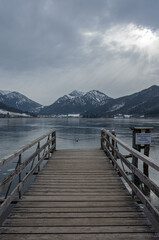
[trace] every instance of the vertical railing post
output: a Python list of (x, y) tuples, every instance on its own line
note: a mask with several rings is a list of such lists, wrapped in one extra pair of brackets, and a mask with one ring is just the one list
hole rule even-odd
[[(151, 141), (151, 130), (153, 130), (153, 127), (131, 127), (131, 130), (133, 130), (133, 148), (137, 150), (137, 151), (141, 151), (141, 149), (144, 149), (144, 154), (147, 156), (149, 156), (150, 145)], [(148, 165), (145, 163), (143, 163), (143, 172), (147, 177), (149, 176), (149, 172)], [(133, 180), (135, 184), (139, 187), (140, 186), (140, 182), (138, 177), (134, 174), (133, 175)], [(133, 165), (137, 168), (138, 168), (138, 157), (137, 159), (134, 155), (133, 157), (132, 160)], [(148, 196), (149, 194), (149, 190), (146, 185), (144, 185), (144, 189), (147, 194)]]
[[(115, 160), (115, 151), (114, 150), (116, 146), (116, 142), (112, 137), (112, 154)], [(115, 134), (115, 130), (112, 130), (112, 135), (115, 136), (117, 136)], [(114, 167), (114, 162), (112, 160), (112, 164)]]
[(107, 133), (106, 137), (107, 141), (106, 142), (106, 146), (109, 152), (110, 146), (109, 145), (110, 141), (110, 137)]
[[(142, 151), (141, 150), (140, 146), (136, 144), (136, 134), (141, 132), (141, 131), (140, 129), (132, 128), (130, 129), (133, 130), (133, 136), (132, 143), (132, 147), (138, 151)], [(132, 178), (133, 181), (136, 186), (139, 187), (140, 185), (140, 181), (138, 177), (133, 173)], [(138, 158), (134, 156), (132, 156), (132, 163), (137, 169), (138, 167)], [(134, 195), (134, 194), (135, 193), (131, 194)]]
[(56, 150), (56, 143), (57, 145), (56, 140), (56, 131), (54, 131), (54, 133), (55, 141), (54, 139), (55, 145), (55, 152)]
[[(49, 143), (48, 144), (48, 160), (50, 157), (50, 143)], [(50, 135), (48, 135), (48, 139), (47, 139), (48, 141), (48, 143), (50, 139)]]
[[(37, 151), (39, 151), (40, 147), (40, 141), (38, 142)], [(38, 161), (40, 161), (40, 151), (38, 154)], [(38, 167), (38, 172), (40, 172), (40, 164)]]
[[(143, 163), (143, 172), (148, 178), (149, 176), (149, 169), (147, 164), (145, 163)], [(144, 149), (144, 154), (147, 156), (149, 156), (150, 146), (150, 144), (145, 144)], [(145, 132), (146, 133), (150, 133), (151, 132), (148, 128)]]
[(104, 133), (105, 135), (103, 128), (101, 131), (101, 149), (104, 150), (104, 145), (103, 147), (104, 143)]
[[(115, 142), (113, 138), (112, 139), (112, 147), (113, 145), (112, 152), (113, 157), (114, 155)], [(112, 130), (112, 135), (115, 136), (115, 132), (116, 131)]]
[[(149, 176), (149, 166), (145, 163), (143, 163), (143, 172), (148, 178)], [(145, 144), (144, 147), (144, 155), (149, 156), (150, 148), (150, 142), (149, 144)], [(151, 194), (150, 193), (150, 191), (148, 187), (144, 184), (144, 190), (147, 195)], [(151, 130), (154, 128), (150, 128), (152, 129), (147, 129), (146, 128), (145, 133), (150, 134), (151, 134)]]
[[(20, 167), (21, 163), (21, 153), (19, 156), (18, 164)], [(21, 181), (21, 171), (19, 174), (19, 184)], [(21, 199), (21, 190), (19, 190), (19, 199)]]
[(51, 135), (52, 139), (54, 138), (54, 141), (53, 139), (52, 142), (52, 147), (55, 143), (55, 148), (53, 149), (52, 150), (52, 154), (54, 150), (56, 150), (56, 132), (54, 130), (54, 133), (53, 131)]

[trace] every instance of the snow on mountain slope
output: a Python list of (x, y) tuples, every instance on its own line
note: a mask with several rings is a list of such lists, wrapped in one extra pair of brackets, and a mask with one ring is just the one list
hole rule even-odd
[(84, 95), (86, 93), (84, 92), (75, 90), (71, 92), (68, 96), (76, 97), (80, 97)]
[(84, 97), (85, 101), (89, 102), (94, 105), (102, 105), (106, 103), (108, 101), (106, 100), (112, 99), (103, 93), (97, 90), (92, 90), (88, 92), (84, 95)]
[(34, 101), (33, 101), (20, 93), (16, 92), (6, 91), (0, 90), (0, 102), (1, 102), (7, 105), (20, 110), (24, 112), (26, 111), (31, 112), (36, 112), (39, 107), (41, 107), (42, 106)]
[(18, 113), (7, 111), (0, 109), (0, 115), (7, 115), (8, 117), (8, 115), (12, 117), (32, 117), (30, 115), (23, 113)]
[(75, 90), (69, 94), (62, 97), (61, 97), (51, 105), (43, 108), (42, 110), (41, 108), (40, 114), (44, 115), (54, 114), (77, 114), (82, 113), (86, 111), (88, 111), (94, 107), (97, 107), (104, 104), (110, 99), (108, 96), (101, 92), (96, 90), (93, 90), (86, 93), (79, 91)]
[(0, 94), (5, 95), (6, 95), (10, 93), (11, 93), (11, 91), (5, 90), (0, 90)]

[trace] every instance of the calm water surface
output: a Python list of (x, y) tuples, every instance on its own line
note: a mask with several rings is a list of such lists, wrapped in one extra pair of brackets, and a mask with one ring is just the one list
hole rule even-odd
[[(109, 130), (115, 130), (118, 137), (129, 145), (132, 146), (132, 132), (130, 129), (131, 126), (154, 127), (152, 134), (152, 142), (151, 146), (150, 155), (154, 160), (155, 162), (159, 162), (159, 119), (93, 119), (71, 118), (35, 118), (30, 119), (0, 119), (0, 158), (11, 153), (16, 150), (45, 133), (55, 128), (57, 135), (57, 149), (67, 149), (72, 148), (76, 149), (81, 148), (100, 148), (100, 132), (101, 128), (105, 128)], [(159, 176), (155, 172), (151, 170), (150, 177), (156, 181), (156, 183), (159, 183)], [(1, 171), (1, 176), (12, 170), (12, 165), (7, 169)], [(154, 201), (159, 201), (155, 199)], [(159, 203), (155, 204), (159, 205)]]

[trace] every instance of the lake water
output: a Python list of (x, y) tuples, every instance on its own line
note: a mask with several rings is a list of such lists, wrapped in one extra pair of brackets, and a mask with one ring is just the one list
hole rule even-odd
[[(102, 118), (98, 119), (68, 118), (40, 118), (22, 119), (0, 119), (0, 158), (4, 157), (4, 156), (9, 154), (32, 141), (50, 130), (55, 129), (57, 136), (57, 149), (67, 149), (72, 148), (76, 149), (81, 148), (100, 148), (100, 134), (101, 128), (105, 128), (109, 130), (115, 130), (117, 137), (124, 141), (126, 143), (131, 146), (132, 144), (132, 132), (130, 129), (131, 126), (149, 127), (154, 127), (154, 130), (152, 132), (152, 141), (151, 146), (150, 155), (154, 160), (155, 162), (159, 162), (159, 123), (158, 119), (106, 119)], [(156, 183), (159, 183), (159, 176), (151, 170), (150, 177), (154, 179)], [(6, 174), (12, 170), (12, 166), (9, 167), (1, 172), (1, 176)], [(155, 204), (159, 205), (157, 198), (154, 198)]]

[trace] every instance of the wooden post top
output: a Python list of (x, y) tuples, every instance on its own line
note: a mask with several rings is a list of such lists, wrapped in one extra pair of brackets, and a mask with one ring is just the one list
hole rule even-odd
[(151, 127), (130, 127), (131, 130), (153, 130), (155, 128)]

